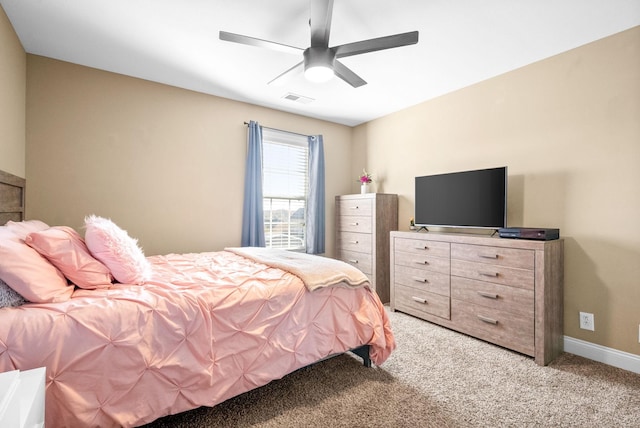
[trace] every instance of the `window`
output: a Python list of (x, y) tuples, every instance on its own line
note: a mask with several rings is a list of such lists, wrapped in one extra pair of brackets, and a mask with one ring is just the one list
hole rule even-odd
[(308, 161), (309, 153), (307, 137), (302, 135), (271, 129), (263, 128), (263, 200), (265, 235), (266, 247), (296, 250), (305, 250), (306, 243), (305, 224), (307, 204), (308, 174)]

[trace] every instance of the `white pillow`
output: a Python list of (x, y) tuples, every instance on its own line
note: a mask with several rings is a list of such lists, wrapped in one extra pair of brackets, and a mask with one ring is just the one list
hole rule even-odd
[(138, 244), (136, 239), (131, 238), (126, 231), (120, 228), (109, 219), (93, 215), (85, 217), (85, 242), (91, 254), (109, 268), (110, 272), (117, 281), (124, 284), (142, 284), (150, 278), (151, 266)]
[(16, 235), (19, 239), (24, 240), (29, 233), (34, 232), (42, 231), (48, 229), (49, 227), (47, 224), (39, 220), (27, 220), (19, 222), (9, 221), (7, 222), (5, 227)]

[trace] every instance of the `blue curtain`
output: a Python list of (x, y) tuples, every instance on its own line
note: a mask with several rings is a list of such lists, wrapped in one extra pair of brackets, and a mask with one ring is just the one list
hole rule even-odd
[(248, 141), (248, 150), (246, 162), (244, 198), (242, 227), (241, 246), (246, 247), (265, 247), (265, 241), (263, 203), (262, 182), (262, 129), (257, 122), (251, 120), (249, 124)]
[(325, 252), (325, 169), (324, 160), (323, 139), (322, 135), (308, 136), (309, 150), (309, 195), (307, 203), (306, 236), (306, 252), (312, 254), (320, 254)]

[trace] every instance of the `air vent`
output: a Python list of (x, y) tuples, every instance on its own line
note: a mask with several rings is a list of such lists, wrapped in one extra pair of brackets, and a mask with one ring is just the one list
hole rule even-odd
[(287, 100), (303, 104), (308, 104), (314, 101), (314, 99), (296, 94), (292, 93), (288, 93), (281, 98), (283, 98)]

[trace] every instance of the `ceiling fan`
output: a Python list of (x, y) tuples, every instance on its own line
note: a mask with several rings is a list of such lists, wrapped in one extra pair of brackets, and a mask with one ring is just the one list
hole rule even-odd
[(274, 50), (296, 54), (303, 53), (303, 61), (290, 68), (269, 82), (271, 84), (281, 80), (295, 72), (303, 70), (306, 78), (311, 81), (320, 82), (329, 80), (334, 74), (355, 88), (365, 85), (367, 82), (339, 61), (340, 58), (376, 51), (415, 44), (418, 42), (418, 31), (415, 31), (376, 38), (330, 47), (329, 42), (333, 4), (333, 0), (311, 0), (310, 19), (311, 45), (305, 49), (265, 40), (223, 31), (218, 32), (220, 40), (267, 48)]

